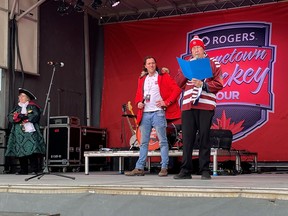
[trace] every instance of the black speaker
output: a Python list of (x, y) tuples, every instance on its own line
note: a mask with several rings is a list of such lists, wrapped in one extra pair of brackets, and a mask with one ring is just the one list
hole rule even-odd
[[(219, 148), (223, 149), (230, 150), (232, 142), (233, 136), (232, 132), (230, 130), (214, 129), (210, 129), (210, 133), (209, 144), (210, 144), (212, 148)], [(195, 143), (194, 145), (194, 149), (199, 149), (199, 132), (197, 132), (196, 137)]]
[(233, 136), (231, 130), (215, 129), (211, 129), (210, 132), (210, 143), (212, 148), (220, 148), (228, 150), (230, 150), (232, 142)]

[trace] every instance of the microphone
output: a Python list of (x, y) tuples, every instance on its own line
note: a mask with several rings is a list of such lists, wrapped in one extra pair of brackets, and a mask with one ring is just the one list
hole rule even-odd
[(199, 56), (197, 54), (194, 58), (191, 54), (190, 61), (193, 61), (199, 59)]
[(62, 62), (58, 62), (48, 61), (47, 64), (53, 66), (55, 66), (64, 67), (64, 63)]

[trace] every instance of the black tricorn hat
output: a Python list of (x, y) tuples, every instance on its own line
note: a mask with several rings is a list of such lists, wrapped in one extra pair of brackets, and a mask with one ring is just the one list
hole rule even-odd
[(26, 89), (22, 88), (19, 88), (19, 94), (23, 93), (29, 97), (31, 101), (32, 100), (36, 100), (37, 99), (35, 95)]

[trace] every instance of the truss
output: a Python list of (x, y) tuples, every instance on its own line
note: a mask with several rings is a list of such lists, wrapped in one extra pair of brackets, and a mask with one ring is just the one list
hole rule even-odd
[[(223, 0), (197, 0), (183, 1), (186, 3), (178, 3), (174, 0), (164, 0), (167, 4), (162, 7), (156, 7), (155, 4), (151, 4), (152, 1), (144, 0), (145, 3), (149, 4), (149, 8), (138, 8), (137, 4), (133, 5), (129, 4), (129, 0), (122, 0), (121, 2), (126, 8), (126, 10), (118, 11), (112, 9), (108, 12), (102, 11), (101, 12), (89, 10), (95, 18), (95, 15), (99, 21), (99, 25), (103, 25), (111, 23), (127, 22), (140, 20), (151, 19), (166, 17), (177, 16), (214, 11), (225, 10), (229, 9), (245, 7), (249, 7), (257, 5), (283, 2), (288, 0)], [(140, 0), (132, 0), (137, 2)]]

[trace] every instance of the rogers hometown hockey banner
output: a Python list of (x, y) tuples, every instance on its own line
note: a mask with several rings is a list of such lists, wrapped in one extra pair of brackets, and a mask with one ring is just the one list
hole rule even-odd
[[(144, 56), (151, 55), (157, 59), (158, 67), (169, 67), (172, 78), (178, 72), (179, 66), (176, 57), (186, 59), (190, 57), (189, 42), (194, 35), (199, 35), (204, 41), (208, 55), (216, 57), (222, 66), (225, 89), (217, 94), (217, 106), (212, 128), (230, 129), (233, 133), (233, 141), (232, 148), (238, 150), (246, 150), (258, 153), (259, 161), (288, 161), (287, 133), (288, 115), (288, 106), (286, 90), (288, 79), (287, 59), (288, 53), (288, 30), (287, 26), (288, 14), (288, 2), (236, 9), (226, 10), (215, 12), (207, 12), (191, 15), (115, 24), (104, 25), (105, 37), (105, 57), (104, 70), (105, 75), (101, 119), (101, 127), (109, 129), (109, 148), (129, 147), (129, 139), (133, 132), (127, 125), (127, 119), (122, 117), (123, 112), (122, 105), (130, 101), (135, 108), (134, 100), (137, 84), (137, 79), (142, 69)], [(137, 109), (133, 108), (134, 113), (137, 113)]]

